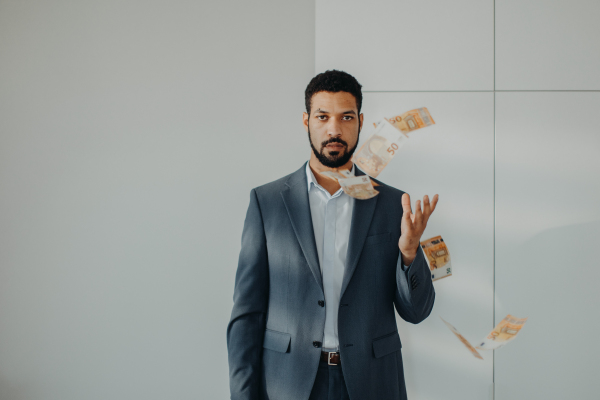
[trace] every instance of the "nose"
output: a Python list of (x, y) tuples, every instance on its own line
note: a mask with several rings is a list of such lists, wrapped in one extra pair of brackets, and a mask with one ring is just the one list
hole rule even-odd
[(327, 130), (327, 134), (332, 137), (337, 137), (341, 136), (342, 133), (340, 123), (341, 122), (334, 118), (331, 118), (328, 122)]

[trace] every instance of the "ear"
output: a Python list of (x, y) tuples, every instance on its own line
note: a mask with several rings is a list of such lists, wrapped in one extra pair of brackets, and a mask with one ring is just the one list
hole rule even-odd
[(307, 131), (308, 133), (308, 129), (309, 115), (307, 112), (303, 112), (303, 124), (306, 132)]
[(363, 118), (364, 116), (362, 112), (359, 116), (359, 131), (363, 130), (362, 129), (363, 123)]

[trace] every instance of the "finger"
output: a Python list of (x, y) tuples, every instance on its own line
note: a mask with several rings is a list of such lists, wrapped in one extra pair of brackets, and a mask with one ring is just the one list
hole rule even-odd
[(429, 216), (431, 212), (430, 202), (429, 197), (428, 195), (425, 195), (423, 199), (423, 212), (425, 216), (425, 218), (426, 220)]
[(434, 195), (431, 205), (431, 209), (430, 214), (435, 210), (439, 197), (437, 193), (436, 195)]
[(403, 209), (402, 222), (403, 226), (406, 226), (406, 230), (411, 231), (412, 231), (413, 227), (413, 224), (414, 216), (411, 212), (410, 203), (410, 199), (409, 195), (405, 193), (402, 197), (402, 205)]
[(421, 200), (417, 200), (415, 207), (416, 209), (414, 215), (415, 213), (415, 222), (417, 225), (421, 224), (421, 223), (423, 219), (423, 214), (421, 208)]
[(376, 129), (377, 125), (376, 122), (375, 124), (374, 122), (373, 124)]
[(403, 211), (405, 214), (409, 214), (411, 213), (411, 209), (410, 196), (406, 193), (404, 193), (401, 199)]

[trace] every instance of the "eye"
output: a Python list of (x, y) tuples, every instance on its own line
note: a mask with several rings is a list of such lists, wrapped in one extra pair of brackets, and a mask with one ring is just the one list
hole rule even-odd
[(328, 117), (325, 115), (318, 115), (316, 118), (322, 121), (326, 119)]
[(343, 119), (347, 121), (351, 120), (354, 118), (351, 116), (344, 116)]

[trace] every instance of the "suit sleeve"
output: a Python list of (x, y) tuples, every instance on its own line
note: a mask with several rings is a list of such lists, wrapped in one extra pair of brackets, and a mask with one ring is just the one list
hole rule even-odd
[(398, 314), (405, 320), (414, 324), (419, 323), (428, 317), (432, 310), (435, 298), (435, 293), (429, 269), (421, 246), (419, 246), (416, 256), (412, 263), (408, 267), (404, 267), (401, 254), (399, 255), (396, 268), (396, 289), (394, 303)]
[(261, 365), (262, 345), (265, 328), (266, 315), (268, 304), (269, 282), (267, 249), (263, 222), (256, 192), (253, 188), (250, 195), (250, 202), (245, 221), (242, 236), (242, 243), (235, 280), (234, 295), (234, 303), (229, 324), (227, 328), (227, 343), (229, 367), (231, 400), (259, 400), (260, 384), (262, 376)]

